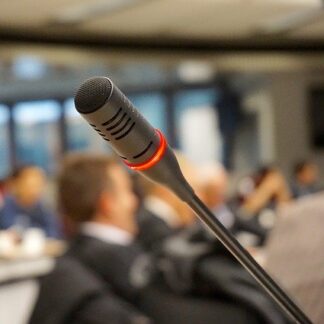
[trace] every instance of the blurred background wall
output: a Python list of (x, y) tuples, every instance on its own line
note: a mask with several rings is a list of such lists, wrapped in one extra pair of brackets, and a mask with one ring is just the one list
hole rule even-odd
[[(0, 14), (0, 151), (0, 176), (4, 178), (14, 165), (33, 162), (43, 167), (50, 173), (54, 172), (61, 157), (66, 151), (83, 150), (109, 151), (109, 149), (74, 111), (73, 98), (74, 91), (85, 78), (97, 75), (107, 75), (128, 94), (138, 108), (154, 125), (164, 131), (172, 145), (182, 149), (195, 161), (221, 160), (236, 174), (245, 173), (264, 163), (276, 163), (289, 175), (292, 164), (302, 158), (313, 157), (323, 169), (324, 149), (324, 133), (320, 125), (324, 118), (324, 25), (323, 2), (318, 0), (241, 0), (203, 0), (198, 1), (144, 0), (85, 1), (62, 0), (40, 1), (36, 0), (2, 0)], [(225, 87), (230, 89), (230, 95), (224, 99)], [(221, 105), (232, 107), (225, 111)]]

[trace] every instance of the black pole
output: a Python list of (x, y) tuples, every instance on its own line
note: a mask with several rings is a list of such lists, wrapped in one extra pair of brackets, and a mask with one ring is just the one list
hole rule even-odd
[(9, 103), (7, 104), (9, 113), (8, 127), (9, 147), (10, 164), (11, 168), (9, 169), (13, 170), (17, 165), (17, 155), (16, 150), (17, 146), (16, 137), (16, 125), (14, 119), (13, 104)]
[(312, 323), (308, 318), (288, 296), (265, 271), (242, 246), (217, 219), (201, 201), (196, 195), (194, 198), (188, 203), (189, 205), (201, 220), (201, 221), (207, 225), (222, 243), (242, 265), (256, 280), (278, 304), (296, 323), (305, 324)]
[(68, 149), (68, 142), (67, 129), (66, 112), (65, 114), (64, 100), (58, 100), (58, 101), (60, 105), (60, 109), (59, 126), (59, 130), (60, 146), (61, 156), (63, 156), (66, 152)]
[(174, 95), (174, 91), (170, 89), (165, 89), (164, 93), (166, 100), (166, 112), (165, 116), (166, 116), (167, 127), (167, 131), (168, 143), (173, 147), (178, 147), (177, 136), (176, 137), (177, 128), (175, 114)]

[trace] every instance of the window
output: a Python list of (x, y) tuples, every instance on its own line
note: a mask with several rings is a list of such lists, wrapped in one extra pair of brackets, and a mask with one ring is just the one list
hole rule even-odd
[(222, 156), (221, 150), (222, 148), (222, 144), (221, 137), (218, 126), (218, 115), (214, 107), (215, 106), (216, 94), (214, 89), (198, 89), (196, 90), (187, 90), (179, 92), (175, 98), (175, 114), (177, 134), (180, 147), (189, 158), (197, 162), (203, 162), (217, 160), (221, 160)]
[(138, 110), (148, 121), (152, 126), (161, 130), (166, 135), (167, 129), (165, 112), (166, 102), (166, 98), (162, 94), (156, 93), (150, 94), (142, 94), (130, 96), (130, 100)]
[(67, 145), (69, 151), (81, 151), (88, 150), (86, 151), (107, 152), (111, 152), (111, 149), (108, 143), (103, 140), (90, 126), (81, 116), (75, 109), (73, 98), (66, 100), (65, 107), (67, 127)]
[(9, 134), (8, 130), (9, 112), (8, 107), (4, 106), (5, 105), (0, 105), (0, 178), (3, 178), (7, 176), (10, 171), (9, 150), (9, 139), (8, 134)]
[(46, 73), (48, 69), (44, 61), (40, 58), (35, 56), (26, 55), (22, 55), (17, 57), (16, 58), (13, 62), (12, 69), (13, 67), (13, 72), (14, 76), (18, 79), (27, 80), (41, 79)]
[(37, 164), (45, 170), (50, 172), (54, 170), (56, 162), (60, 153), (60, 141), (58, 127), (58, 122), (60, 115), (60, 105), (56, 101), (50, 100), (45, 100), (43, 101), (34, 101), (17, 103), (13, 108), (13, 115), (15, 123), (16, 149), (18, 163), (21, 164), (30, 163)]

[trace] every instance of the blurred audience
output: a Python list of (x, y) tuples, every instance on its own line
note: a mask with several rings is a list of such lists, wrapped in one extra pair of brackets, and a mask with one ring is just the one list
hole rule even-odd
[(213, 213), (222, 224), (228, 229), (233, 227), (235, 221), (235, 217), (232, 212), (227, 203), (228, 177), (227, 173), (225, 169), (221, 164), (217, 163), (211, 163), (206, 165), (202, 165), (199, 169), (199, 179), (201, 186), (201, 198), (206, 205)]
[[(273, 306), (271, 301), (260, 292), (258, 287), (244, 270), (228, 259), (218, 262), (218, 257), (208, 258), (212, 247), (189, 242), (185, 236), (180, 253), (167, 252), (148, 256), (136, 240), (137, 232), (140, 238), (142, 228), (138, 230), (134, 215), (137, 204), (129, 177), (125, 170), (112, 159), (104, 156), (73, 156), (66, 160), (59, 178), (59, 206), (64, 217), (74, 224), (76, 234), (64, 258), (75, 260), (82, 265), (106, 284), (114, 295), (147, 314), (157, 323), (180, 323), (179, 318), (186, 318), (185, 323), (205, 323), (220, 317), (224, 323), (271, 323), (270, 319), (278, 319), (277, 323), (282, 323), (281, 317)], [(174, 196), (157, 188), (151, 188), (150, 194), (161, 200), (161, 205), (157, 199), (153, 206), (161, 206), (153, 212), (174, 210), (174, 228), (160, 216), (151, 216), (164, 221), (171, 230), (184, 229), (194, 222), (194, 218)], [(193, 176), (193, 181), (196, 176), (193, 168), (180, 157), (180, 162), (187, 177)], [(165, 245), (177, 236), (171, 235), (161, 239)], [(215, 274), (217, 266), (228, 274), (224, 278), (222, 270)], [(242, 293), (243, 287), (250, 287), (247, 293)], [(164, 247), (160, 244), (154, 246), (153, 250)], [(231, 298), (239, 298), (234, 304)], [(253, 301), (256, 297), (261, 303)], [(144, 231), (151, 231), (148, 226)], [(167, 301), (167, 306), (160, 308)], [(171, 209), (163, 208), (164, 204)]]
[[(139, 233), (138, 237), (142, 244), (149, 250), (156, 248), (168, 237), (174, 235), (183, 229), (193, 224), (196, 219), (191, 209), (167, 188), (144, 178), (142, 178), (141, 183), (144, 189), (144, 198), (143, 205), (137, 214), (137, 218), (139, 227)], [(184, 156), (177, 152), (177, 158), (184, 175), (189, 182), (197, 189), (198, 185), (198, 176), (197, 171), (192, 163), (189, 162)]]
[[(227, 195), (228, 189), (228, 175), (224, 167), (218, 163), (210, 163), (202, 166), (199, 168), (201, 192), (201, 199), (212, 212), (215, 216), (232, 234), (236, 236), (243, 245), (247, 247), (258, 245), (262, 237), (262, 231), (260, 231), (259, 227), (252, 223), (250, 220), (242, 219), (239, 214), (235, 205)], [(215, 239), (214, 234), (210, 233), (210, 239)], [(204, 230), (205, 236), (208, 235), (209, 231)]]
[(286, 181), (282, 173), (276, 167), (263, 167), (253, 175), (245, 178), (239, 183), (238, 188), (239, 194), (236, 203), (240, 217), (259, 233), (260, 239), (260, 244), (263, 245), (269, 232), (274, 226), (276, 218), (276, 209), (282, 204), (290, 201), (291, 197), (290, 191)]
[(0, 182), (0, 207), (2, 207), (4, 202), (4, 199), (7, 187), (7, 179), (1, 179)]
[(61, 236), (59, 224), (53, 213), (43, 202), (42, 196), (46, 186), (46, 177), (42, 169), (34, 165), (25, 165), (14, 170), (8, 181), (7, 189), (4, 195), (4, 198), (2, 206), (0, 210), (0, 229), (5, 230), (11, 230), (20, 236), (29, 228), (40, 228), (49, 237), (57, 238)]
[(293, 182), (291, 187), (292, 193), (294, 198), (299, 198), (303, 196), (312, 194), (316, 193), (322, 189), (319, 185), (319, 174), (317, 165), (313, 162), (309, 160), (305, 160), (297, 163), (294, 167), (294, 175)]
[[(158, 244), (160, 254), (163, 258), (162, 269), (163, 279), (172, 290), (178, 294), (193, 295), (205, 300), (210, 298), (216, 304), (227, 299), (235, 300), (238, 307), (242, 305), (249, 310), (252, 317), (247, 322), (256, 321), (262, 323), (285, 323), (286, 319), (254, 280), (222, 245), (208, 229), (199, 222), (192, 222), (174, 234), (160, 239)], [(255, 235), (256, 230), (245, 221), (238, 218), (226, 198), (227, 188), (227, 172), (221, 165), (215, 163), (201, 166), (198, 173), (193, 165), (190, 165), (190, 174), (183, 164), (185, 160), (180, 158), (180, 163), (186, 178), (194, 175), (194, 186), (198, 194), (215, 215), (230, 231), (236, 235), (243, 232), (248, 232)], [(230, 305), (222, 305), (224, 314)]]
[(245, 213), (245, 214), (254, 215), (266, 208), (270, 208), (273, 209), (277, 207), (282, 203), (286, 202), (290, 200), (291, 196), (287, 183), (283, 175), (277, 168), (271, 167), (266, 167), (261, 169), (254, 175), (253, 180), (254, 184), (250, 191), (244, 196), (243, 201), (241, 206)]
[(147, 324), (152, 322), (148, 318), (137, 311), (134, 307), (118, 297), (105, 283), (100, 277), (85, 265), (74, 258), (64, 256), (58, 260), (54, 268), (50, 273), (39, 278), (39, 293), (37, 298), (28, 323), (33, 324), (117, 324)]

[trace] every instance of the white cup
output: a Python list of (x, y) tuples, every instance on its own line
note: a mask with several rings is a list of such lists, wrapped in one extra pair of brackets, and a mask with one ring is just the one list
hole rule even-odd
[(28, 257), (36, 257), (41, 256), (44, 252), (45, 247), (46, 239), (45, 233), (40, 229), (38, 228), (29, 228), (24, 232), (21, 248), (23, 256)]

